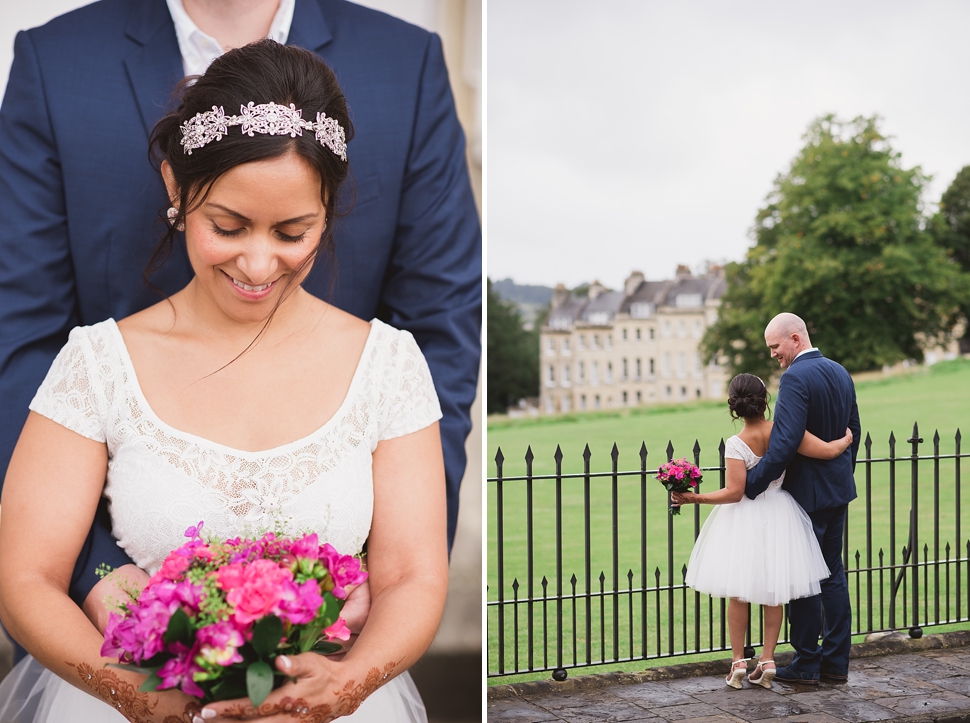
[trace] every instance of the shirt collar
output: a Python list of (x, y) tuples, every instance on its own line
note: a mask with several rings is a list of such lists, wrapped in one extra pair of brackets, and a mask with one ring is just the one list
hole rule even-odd
[[(183, 64), (183, 69), (186, 75), (198, 75), (204, 73), (213, 60), (221, 56), (224, 52), (216, 40), (200, 30), (185, 11), (182, 0), (166, 0), (168, 8), (174, 24)], [(295, 0), (280, 0), (279, 8), (275, 14), (270, 27), (268, 37), (281, 44), (285, 44), (291, 27), (295, 6)]]
[(794, 359), (796, 359), (804, 354), (815, 351), (819, 351), (817, 347), (813, 347), (811, 348), (805, 349), (798, 353)]

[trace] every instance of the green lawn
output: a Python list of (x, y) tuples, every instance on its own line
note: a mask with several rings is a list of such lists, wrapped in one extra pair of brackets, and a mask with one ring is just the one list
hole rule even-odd
[[(682, 588), (682, 575), (696, 533), (711, 508), (692, 508), (679, 517), (667, 516), (665, 491), (651, 475), (623, 474), (640, 470), (639, 448), (646, 443), (648, 471), (665, 459), (668, 441), (677, 456), (690, 456), (696, 439), (702, 467), (718, 466), (718, 443), (741, 428), (730, 420), (725, 405), (705, 402), (688, 405), (521, 420), (493, 420), (488, 427), (488, 457), (502, 449), (504, 478), (525, 474), (525, 450), (532, 447), (534, 476), (555, 474), (555, 447), (561, 446), (563, 474), (583, 473), (583, 448), (589, 444), (591, 474), (601, 476), (566, 478), (560, 483), (563, 593), (569, 595), (576, 577), (576, 654), (573, 658), (573, 599), (563, 601), (564, 666), (590, 661), (655, 658), (724, 648), (719, 602)], [(888, 457), (890, 432), (896, 432), (896, 458), (910, 454), (913, 422), (920, 423), (920, 456), (932, 454), (934, 430), (941, 431), (940, 454), (954, 454), (954, 432), (970, 418), (970, 361), (958, 360), (898, 376), (857, 381), (863, 436), (872, 435), (872, 459)], [(895, 463), (895, 495), (890, 495), (890, 463), (859, 464), (856, 477), (860, 498), (850, 506), (848, 571), (859, 631), (888, 627), (890, 572), (853, 573), (857, 566), (878, 565), (880, 549), (886, 565), (899, 562), (908, 535), (914, 465), (906, 458)], [(498, 600), (498, 559), (501, 551), (505, 599), (526, 599), (543, 597), (542, 578), (547, 579), (547, 596), (556, 596), (556, 480), (538, 478), (531, 483), (531, 516), (526, 481), (508, 480), (501, 485), (504, 546), (497, 548), (499, 484), (488, 482), (488, 601)], [(970, 520), (964, 504), (957, 508), (956, 459), (918, 462), (919, 559), (945, 559), (949, 542), (951, 565), (919, 570), (921, 620), (954, 620), (967, 616), (967, 564), (954, 561), (965, 556)], [(556, 664), (556, 601), (532, 604), (533, 640), (531, 668)], [(529, 668), (528, 604), (506, 607), (504, 671)], [(498, 670), (498, 609), (488, 610), (490, 672)], [(896, 601), (896, 628), (911, 614), (911, 574)], [(615, 484), (610, 474), (613, 443), (619, 451)], [(704, 485), (719, 485), (719, 472), (707, 473)], [(760, 627), (756, 620), (751, 638), (760, 641)], [(871, 528), (866, 525), (867, 497), (871, 510)], [(489, 477), (496, 475), (495, 461), (490, 462)], [(869, 619), (868, 593), (874, 598)], [(746, 545), (762, 544), (753, 538)]]

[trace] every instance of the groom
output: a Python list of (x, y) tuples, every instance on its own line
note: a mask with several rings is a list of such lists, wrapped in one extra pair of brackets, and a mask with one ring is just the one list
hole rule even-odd
[[(746, 495), (753, 499), (766, 490), (770, 482), (786, 472), (783, 486), (808, 513), (830, 573), (829, 577), (821, 582), (821, 595), (790, 601), (789, 606), (791, 641), (795, 655), (790, 665), (778, 669), (775, 680), (816, 685), (820, 678), (838, 682), (847, 681), (851, 631), (851, 611), (846, 578), (842, 563), (842, 543), (848, 503), (857, 496), (853, 474), (861, 433), (855, 390), (851, 377), (841, 365), (824, 357), (811, 343), (804, 320), (791, 313), (781, 313), (771, 320), (765, 330), (765, 340), (773, 359), (777, 359), (784, 372), (780, 381), (769, 448), (764, 457), (747, 475)], [(806, 429), (826, 442), (843, 436), (847, 427), (853, 432), (853, 443), (843, 454), (831, 460), (808, 459), (796, 453)]]

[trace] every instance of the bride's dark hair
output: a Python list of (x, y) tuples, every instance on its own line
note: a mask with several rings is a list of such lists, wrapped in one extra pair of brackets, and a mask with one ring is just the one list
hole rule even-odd
[[(181, 147), (181, 125), (198, 114), (223, 106), (226, 115), (236, 115), (241, 105), (273, 102), (284, 105), (293, 104), (302, 111), (302, 119), (314, 120), (319, 111), (336, 120), (344, 130), (348, 142), (354, 136), (346, 101), (333, 72), (318, 56), (304, 49), (281, 45), (268, 38), (230, 51), (213, 61), (204, 74), (185, 78), (176, 89), (179, 106), (156, 123), (150, 137), (150, 156), (157, 169), (164, 159), (170, 164), (177, 188), (175, 203), (178, 213), (157, 246), (145, 271), (145, 280), (163, 265), (170, 255), (177, 236), (176, 226), (193, 210), (203, 203), (213, 183), (226, 172), (240, 164), (279, 157), (290, 152), (296, 153), (318, 172), (321, 180), (321, 196), (326, 210), (327, 224), (319, 244), (290, 278), (295, 278), (322, 252), (332, 255), (333, 220), (337, 215), (338, 187), (348, 176), (348, 164), (316, 140), (312, 131), (305, 130), (301, 136), (257, 134), (251, 137), (234, 127), (218, 141), (212, 141), (188, 154)], [(166, 208), (159, 211), (160, 217), (167, 220)], [(284, 287), (278, 299), (284, 298), (288, 289)]]
[(767, 410), (770, 416), (768, 405), (770, 396), (763, 381), (758, 377), (752, 374), (742, 373), (733, 378), (730, 383), (728, 391), (728, 404), (732, 419), (759, 417)]

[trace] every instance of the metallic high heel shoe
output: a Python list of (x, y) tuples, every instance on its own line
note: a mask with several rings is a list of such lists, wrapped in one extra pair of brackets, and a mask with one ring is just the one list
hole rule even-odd
[(748, 659), (739, 659), (733, 661), (731, 670), (725, 680), (726, 684), (731, 687), (737, 689), (741, 689), (743, 680), (747, 672), (747, 665)]
[[(774, 665), (774, 660), (766, 660), (764, 661), (759, 661), (754, 670), (747, 678), (749, 682), (755, 685), (759, 685), (767, 689), (771, 689), (773, 680), (776, 675), (776, 668), (772, 667), (770, 669), (762, 667), (766, 664), (770, 663)], [(759, 672), (761, 673), (755, 677)]]

